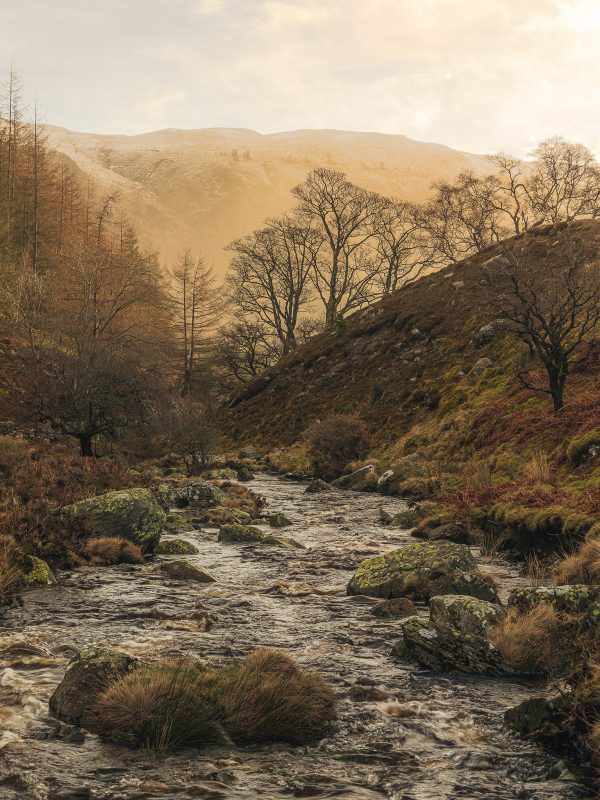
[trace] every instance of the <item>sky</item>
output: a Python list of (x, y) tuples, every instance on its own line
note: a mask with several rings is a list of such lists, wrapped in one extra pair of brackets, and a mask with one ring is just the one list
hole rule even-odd
[(166, 128), (238, 127), (270, 132), (310, 128), (331, 128), (400, 134), (474, 152), (506, 151), (524, 157), (538, 141), (556, 135), (584, 143), (600, 154), (600, 0), (98, 0), (0, 0), (0, 65), (7, 72), (12, 61), (23, 80), (28, 101), (35, 99), (46, 122), (81, 131), (131, 134)]

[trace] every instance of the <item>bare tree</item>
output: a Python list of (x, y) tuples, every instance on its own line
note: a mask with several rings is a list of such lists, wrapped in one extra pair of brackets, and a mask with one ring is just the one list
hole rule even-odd
[(597, 216), (600, 211), (600, 167), (592, 153), (583, 145), (570, 143), (560, 138), (554, 138), (542, 142), (533, 153), (537, 159), (529, 184), (529, 193), (532, 206), (539, 220), (554, 223), (563, 220), (569, 221), (579, 216), (586, 215)]
[(542, 269), (534, 269), (527, 256), (519, 257), (507, 250), (505, 273), (508, 289), (499, 296), (496, 307), (501, 317), (507, 321), (510, 330), (527, 345), (530, 355), (547, 373), (547, 385), (540, 384), (525, 365), (517, 370), (518, 377), (526, 387), (549, 394), (552, 398), (555, 414), (560, 413), (564, 407), (564, 394), (573, 358), (581, 346), (600, 323), (600, 279), (597, 262), (592, 263), (580, 242), (570, 241), (548, 255)]
[(267, 221), (266, 226), (241, 239), (236, 240), (227, 248), (235, 254), (231, 262), (228, 280), (233, 299), (243, 312), (265, 325), (280, 340), (283, 354), (295, 349), (297, 342), (297, 328), (301, 311), (312, 300), (309, 288), (309, 279), (316, 267), (319, 251), (323, 243), (322, 234), (309, 222), (290, 215)]
[(379, 261), (379, 267), (377, 278), (381, 294), (385, 295), (395, 291), (400, 287), (416, 280), (430, 263), (426, 250), (426, 241), (418, 223), (418, 212), (413, 205), (395, 200), (385, 200), (372, 221), (373, 245)]
[(326, 325), (332, 327), (338, 316), (366, 304), (376, 296), (375, 281), (378, 267), (370, 246), (373, 219), (382, 205), (382, 198), (377, 194), (365, 191), (351, 183), (342, 172), (321, 168), (311, 172), (303, 183), (295, 187), (292, 192), (298, 201), (298, 211), (320, 229), (325, 241), (314, 268), (313, 278), (316, 289), (324, 305)]
[(501, 214), (509, 218), (511, 227), (517, 235), (528, 229), (532, 221), (531, 216), (532, 210), (529, 183), (529, 176), (526, 166), (522, 161), (511, 156), (501, 153), (489, 157), (490, 162), (496, 166), (497, 170), (496, 176), (498, 183), (496, 195), (496, 207)]
[(219, 442), (219, 433), (214, 401), (206, 398), (201, 402), (185, 396), (172, 403), (165, 421), (167, 429), (170, 448), (179, 454), (184, 458), (188, 474), (195, 475), (199, 473), (209, 464)]
[(221, 329), (216, 348), (216, 360), (221, 372), (224, 385), (230, 390), (240, 383), (245, 383), (256, 377), (277, 361), (282, 354), (280, 341), (276, 338), (264, 324), (244, 319), (238, 322), (232, 323)]
[(179, 377), (180, 392), (183, 397), (187, 396), (200, 378), (199, 373), (202, 364), (209, 354), (213, 345), (217, 326), (225, 313), (226, 303), (211, 267), (202, 256), (193, 258), (189, 250), (181, 255), (175, 267), (170, 271), (171, 287), (169, 294), (169, 300), (175, 334)]
[(419, 225), (429, 238), (432, 258), (439, 263), (451, 262), (455, 263), (499, 241), (506, 232), (501, 225), (497, 202), (498, 181), (492, 176), (479, 178), (471, 172), (460, 173), (455, 183), (439, 182), (434, 185), (435, 192), (433, 197), (419, 212)]

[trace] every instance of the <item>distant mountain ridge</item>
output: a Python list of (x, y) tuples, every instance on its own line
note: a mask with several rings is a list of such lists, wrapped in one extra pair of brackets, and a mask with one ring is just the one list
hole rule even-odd
[(159, 249), (164, 262), (169, 262), (186, 247), (205, 253), (221, 276), (230, 260), (223, 248), (232, 240), (258, 227), (267, 216), (277, 215), (292, 207), (291, 187), (302, 181), (310, 170), (323, 165), (344, 171), (351, 180), (365, 188), (407, 200), (420, 201), (426, 198), (433, 181), (451, 178), (467, 168), (481, 174), (491, 171), (486, 157), (462, 152), (441, 145), (416, 141), (400, 135), (329, 130), (303, 130), (262, 135), (252, 130), (219, 128), (192, 130), (169, 129), (132, 136), (82, 133), (48, 125), (49, 145), (72, 160), (79, 170), (96, 184), (101, 192), (118, 192), (121, 209), (134, 224), (143, 245)]

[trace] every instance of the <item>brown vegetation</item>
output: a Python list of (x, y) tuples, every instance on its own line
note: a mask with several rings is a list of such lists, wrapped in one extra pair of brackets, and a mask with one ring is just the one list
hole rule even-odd
[(369, 450), (369, 439), (364, 425), (358, 420), (343, 416), (330, 416), (312, 425), (305, 433), (310, 458), (314, 475), (324, 480), (329, 481), (340, 476), (349, 463), (356, 460), (365, 458)]
[(103, 537), (92, 538), (85, 543), (82, 549), (82, 554), (89, 559), (90, 564), (100, 566), (114, 565), (121, 563), (135, 564), (136, 563), (143, 563), (144, 560), (141, 548), (133, 542), (121, 537), (111, 537), (107, 536)]
[(512, 669), (525, 674), (554, 674), (562, 671), (566, 668), (570, 656), (568, 648), (561, 646), (561, 640), (564, 627), (564, 620), (551, 606), (540, 605), (522, 614), (512, 608), (491, 634), (490, 640), (500, 653), (505, 664)]
[(564, 558), (554, 566), (554, 577), (557, 585), (578, 584), (598, 585), (600, 581), (600, 540), (594, 540), (583, 543), (577, 552)]

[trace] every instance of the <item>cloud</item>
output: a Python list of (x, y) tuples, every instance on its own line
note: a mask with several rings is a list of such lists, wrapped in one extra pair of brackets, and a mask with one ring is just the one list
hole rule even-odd
[(596, 0), (394, 0), (162, 0), (145, 0), (142, 11), (136, 0), (108, 0), (91, 6), (74, 0), (23, 0), (8, 13), (0, 8), (0, 54), (7, 66), (12, 54), (26, 80), (51, 111), (51, 120), (69, 127), (108, 132), (139, 132), (155, 125), (175, 127), (248, 126), (265, 132), (308, 127), (327, 127), (400, 133), (479, 152), (502, 149), (524, 154), (537, 140), (559, 133), (600, 150), (600, 110), (591, 91), (600, 79), (600, 9)]

